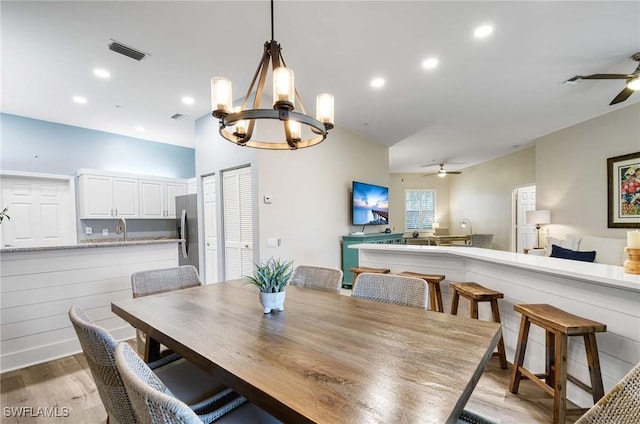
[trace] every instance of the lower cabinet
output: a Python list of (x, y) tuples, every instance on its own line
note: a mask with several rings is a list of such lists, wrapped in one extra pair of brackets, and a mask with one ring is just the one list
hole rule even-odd
[(358, 250), (348, 248), (352, 245), (362, 243), (402, 244), (403, 240), (403, 233), (368, 233), (370, 234), (350, 235), (346, 235), (342, 236), (342, 268), (344, 275), (343, 286), (350, 289), (353, 284), (353, 275), (349, 270), (351, 268), (359, 266), (358, 255)]

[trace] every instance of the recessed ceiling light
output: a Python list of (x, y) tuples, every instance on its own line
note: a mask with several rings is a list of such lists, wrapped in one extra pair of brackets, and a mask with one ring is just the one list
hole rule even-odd
[(183, 97), (181, 98), (183, 99), (181, 99), (184, 104), (190, 105), (194, 104), (195, 100), (191, 97), (187, 96)]
[(145, 128), (141, 126), (137, 126), (136, 125), (135, 130), (139, 132), (144, 132), (145, 130)]
[(106, 70), (102, 69), (94, 69), (93, 72), (95, 76), (105, 79), (110, 77), (110, 72)]
[(385, 81), (383, 78), (379, 78), (379, 77), (371, 80), (371, 86), (375, 88), (380, 88), (384, 86), (385, 85)]
[(85, 104), (87, 103), (87, 99), (81, 96), (75, 96), (72, 98), (75, 103), (81, 104)]
[(493, 27), (490, 25), (485, 25), (478, 27), (474, 32), (474, 36), (477, 38), (484, 38), (490, 35), (493, 31)]
[(438, 64), (438, 59), (433, 57), (427, 59), (422, 62), (422, 67), (425, 69), (434, 69)]

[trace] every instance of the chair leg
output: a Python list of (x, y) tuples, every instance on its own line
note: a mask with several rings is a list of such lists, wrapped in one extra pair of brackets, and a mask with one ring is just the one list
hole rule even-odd
[(434, 284), (435, 288), (435, 293), (437, 304), (438, 309), (436, 310), (439, 312), (444, 313), (444, 310), (442, 296), (440, 284), (438, 283), (439, 284)]
[(474, 299), (471, 299), (470, 302), (470, 318), (474, 319), (478, 319), (478, 301)]
[(589, 333), (584, 335), (584, 340), (591, 382), (592, 394), (594, 403), (598, 402), (604, 395), (603, 385), (600, 366), (598, 350), (596, 340), (595, 333)]
[(434, 284), (430, 283), (428, 283), (429, 293), (429, 310), (433, 311), (437, 311), (436, 300), (436, 294), (434, 288)]
[(451, 314), (453, 315), (457, 315), (459, 298), (459, 293), (455, 290), (454, 289), (453, 294), (451, 308)]
[[(504, 343), (504, 339), (502, 335), (501, 336), (497, 346), (498, 350), (498, 355), (501, 369), (507, 369), (508, 367)], [(500, 314), (499, 311), (498, 304), (496, 299), (491, 299), (491, 305), (492, 313), (494, 322), (501, 324)]]
[(566, 334), (560, 333), (559, 332), (555, 334), (555, 346), (556, 350), (555, 361), (554, 401), (554, 424), (564, 424), (566, 416), (567, 368), (567, 348), (568, 338)]
[(556, 347), (555, 342), (555, 334), (550, 331), (546, 331), (546, 340), (545, 363), (545, 368), (546, 376), (545, 380), (546, 384), (550, 387), (554, 387), (555, 377), (556, 373), (555, 364)]
[(517, 394), (521, 378), (521, 368), (523, 364), (528, 338), (530, 323), (527, 316), (523, 315), (521, 321), (518, 340), (515, 354), (513, 370), (510, 382), (509, 389), (512, 394)]

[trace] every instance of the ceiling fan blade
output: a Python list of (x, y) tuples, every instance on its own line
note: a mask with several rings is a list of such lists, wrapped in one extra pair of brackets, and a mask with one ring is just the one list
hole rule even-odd
[(583, 79), (626, 79), (630, 77), (631, 77), (631, 75), (625, 74), (592, 74), (594, 75), (585, 76), (581, 76), (578, 78)]
[(634, 93), (634, 92), (635, 91), (630, 89), (626, 87), (611, 101), (610, 105), (613, 105), (624, 101), (628, 99), (630, 95)]
[(463, 172), (459, 171), (446, 171), (447, 174), (460, 174)]

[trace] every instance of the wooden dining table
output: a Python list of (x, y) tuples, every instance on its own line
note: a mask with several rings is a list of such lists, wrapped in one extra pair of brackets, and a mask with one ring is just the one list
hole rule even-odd
[(256, 288), (236, 280), (149, 296), (112, 302), (113, 312), (147, 334), (156, 343), (162, 343), (209, 372), (223, 383), (284, 422), (290, 423), (453, 423), (461, 413), (500, 338), (501, 332), (499, 324), (413, 308), (377, 302), (292, 286), (286, 288), (285, 311), (263, 314)]

